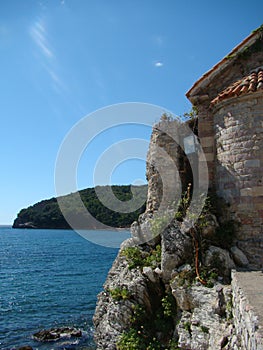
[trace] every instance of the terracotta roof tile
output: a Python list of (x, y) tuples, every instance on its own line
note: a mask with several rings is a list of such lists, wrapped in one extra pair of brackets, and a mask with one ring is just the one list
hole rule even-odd
[(232, 84), (217, 95), (217, 97), (212, 100), (210, 106), (214, 106), (215, 105), (221, 101), (234, 96), (238, 96), (244, 94), (258, 91), (263, 88), (263, 68), (259, 68), (258, 70), (254, 71), (249, 75)]

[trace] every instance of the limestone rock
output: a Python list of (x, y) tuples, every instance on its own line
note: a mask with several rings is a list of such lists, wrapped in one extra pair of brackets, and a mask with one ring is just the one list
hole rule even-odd
[(212, 288), (208, 288), (201, 285), (194, 285), (187, 288), (181, 286), (178, 292), (178, 287), (172, 283), (172, 292), (180, 308), (182, 309), (182, 314), (178, 327), (177, 325), (178, 343), (180, 349), (206, 349), (221, 350), (222, 334), (225, 336), (225, 340), (231, 337), (231, 327), (226, 320), (225, 316), (226, 300), (224, 296), (228, 293), (223, 290), (228, 288), (227, 286), (217, 285)]
[(205, 265), (211, 267), (216, 267), (224, 278), (228, 281), (230, 280), (230, 276), (231, 270), (235, 268), (235, 264), (233, 260), (232, 260), (228, 251), (219, 247), (214, 246), (210, 246), (206, 253), (205, 258)]
[(120, 250), (122, 250), (126, 248), (134, 246), (134, 240), (131, 238), (129, 238), (125, 240), (121, 243), (120, 248)]
[(246, 256), (237, 246), (233, 246), (232, 248), (231, 246), (231, 251), (233, 258), (233, 259), (237, 266), (244, 267), (248, 266), (249, 262)]
[(170, 281), (172, 273), (175, 269), (186, 262), (193, 254), (192, 241), (190, 237), (185, 233), (180, 230), (178, 223), (174, 223), (165, 229), (161, 236), (162, 240), (162, 252), (161, 269), (163, 273), (163, 281), (166, 283)]
[(144, 213), (139, 216), (138, 221), (135, 221), (131, 226), (131, 233), (133, 244), (134, 245), (140, 245), (144, 243), (146, 243), (150, 246), (155, 246), (159, 241), (160, 240), (159, 235), (154, 234), (152, 230), (152, 224), (153, 214), (151, 213)]
[(60, 328), (53, 328), (46, 330), (42, 330), (34, 334), (33, 335), (34, 339), (40, 341), (55, 341), (62, 338), (75, 337), (81, 337), (83, 333), (79, 330), (75, 328), (69, 327), (62, 327)]
[(202, 229), (202, 236), (208, 238), (212, 238), (216, 231), (216, 229), (219, 225), (216, 216), (212, 214), (210, 214), (205, 217), (206, 223), (205, 227), (203, 228)]
[(161, 269), (157, 267), (157, 269), (156, 267), (154, 271), (160, 278), (162, 275), (162, 270)]
[[(153, 307), (154, 300), (159, 298), (158, 297), (161, 287), (157, 278), (153, 279), (155, 283), (150, 280), (149, 275), (151, 274), (151, 278), (155, 275), (151, 269), (152, 275), (149, 271), (149, 269), (144, 269), (147, 275), (146, 277), (139, 268), (129, 269), (126, 259), (119, 253), (109, 273), (106, 281), (104, 285), (104, 291), (99, 294), (93, 321), (95, 328), (94, 338), (97, 344), (97, 350), (104, 349), (111, 350), (116, 349), (116, 343), (122, 332), (129, 329), (131, 325), (131, 318), (133, 314), (134, 307), (139, 304), (144, 306), (147, 312), (150, 314)], [(129, 297), (121, 300), (116, 300), (111, 296), (110, 291), (116, 289), (116, 288), (128, 290)]]
[(154, 272), (151, 267), (147, 266), (143, 267), (143, 275), (147, 277), (151, 282), (155, 283), (156, 281), (156, 274), (155, 276)]

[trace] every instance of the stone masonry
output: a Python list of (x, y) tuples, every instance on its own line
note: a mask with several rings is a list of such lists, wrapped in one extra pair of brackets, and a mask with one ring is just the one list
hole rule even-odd
[(232, 271), (233, 314), (234, 321), (236, 332), (236, 336), (240, 338), (242, 349), (253, 350), (263, 350), (263, 273), (258, 271), (256, 272), (242, 272)]
[[(263, 39), (261, 27), (250, 35), (227, 56), (201, 77), (186, 94), (198, 111), (198, 135), (205, 154), (209, 172), (210, 188), (216, 192), (218, 196), (222, 197), (228, 205), (230, 218), (240, 224), (237, 240), (237, 245), (247, 255), (251, 267), (262, 269), (263, 265), (263, 180), (262, 176), (263, 170), (263, 141), (262, 137), (263, 131)], [(202, 178), (203, 164), (199, 166), (199, 177)]]
[(217, 194), (225, 199), (230, 205), (231, 217), (236, 221), (241, 224), (238, 233), (238, 247), (245, 252), (250, 262), (253, 263), (259, 267), (263, 267), (263, 242), (262, 238), (263, 228), (263, 208), (262, 204), (263, 188), (262, 184), (263, 162), (263, 140), (262, 136), (263, 130), (263, 103), (262, 92), (251, 95), (245, 95), (234, 100), (227, 100), (219, 105), (214, 111), (215, 141), (217, 153), (216, 171), (216, 186)]

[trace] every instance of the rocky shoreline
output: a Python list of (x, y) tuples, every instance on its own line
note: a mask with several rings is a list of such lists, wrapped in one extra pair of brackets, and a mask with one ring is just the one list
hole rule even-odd
[[(191, 241), (191, 236), (182, 232), (175, 221), (165, 229), (161, 236), (160, 241), (139, 247), (129, 246), (130, 241), (124, 242), (104, 284), (104, 291), (99, 294), (94, 320), (95, 330), (95, 339), (98, 350), (107, 349), (107, 350), (126, 349), (121, 340), (129, 338), (138, 343), (138, 349), (142, 349), (155, 343), (151, 349), (207, 349), (211, 350), (224, 349), (239, 349), (239, 340), (235, 333), (235, 328), (232, 321), (232, 294), (231, 287), (228, 283), (231, 269), (236, 266), (232, 258), (240, 259), (239, 252), (235, 256), (225, 249), (211, 245), (204, 253), (204, 269), (206, 273), (204, 285), (197, 279), (194, 271)], [(140, 252), (142, 260), (146, 261), (143, 257), (149, 257), (153, 256), (157, 246), (161, 246), (161, 257), (160, 261), (148, 259), (151, 263), (144, 266), (137, 261), (136, 267), (136, 257), (133, 262), (127, 252)], [(137, 310), (141, 310), (143, 316), (138, 314)], [(136, 335), (132, 336), (131, 329)], [(176, 348), (170, 344), (176, 344)], [(235, 247), (234, 252), (239, 248)]]
[(52, 343), (56, 344), (56, 348), (63, 349), (74, 349), (78, 348), (89, 350), (94, 350), (94, 346), (82, 346), (81, 343), (86, 337), (86, 332), (80, 329), (74, 327), (70, 327), (64, 326), (66, 327), (58, 327), (47, 329), (43, 329), (31, 335), (33, 340), (36, 345), (26, 345), (15, 348), (9, 350), (31, 350), (38, 349), (40, 343), (42, 348), (45, 343)]
[[(159, 206), (163, 203), (173, 203), (178, 195), (178, 186), (168, 187), (174, 181), (174, 173), (169, 171), (170, 163), (165, 159), (157, 157), (159, 147), (164, 147), (176, 163), (180, 153), (172, 140), (162, 131), (154, 127), (147, 159), (148, 195), (146, 211), (131, 227), (132, 238), (124, 242), (104, 284), (104, 290), (99, 294), (94, 319), (95, 332), (94, 337), (98, 350), (162, 350), (188, 349), (201, 350), (240, 350), (240, 338), (235, 329), (232, 312), (231, 270), (240, 267), (248, 267), (248, 259), (235, 243), (235, 223), (228, 219), (224, 204), (216, 199), (206, 202), (200, 216), (195, 222), (184, 220), (190, 200), (191, 194), (189, 185), (176, 213), (170, 210), (168, 204), (160, 214)], [(162, 180), (156, 169), (156, 157), (165, 171)], [(163, 193), (163, 180), (167, 184), (167, 191)], [(171, 133), (172, 126), (165, 120)], [(166, 201), (162, 201), (163, 195), (167, 196)], [(216, 205), (222, 208), (216, 211)]]

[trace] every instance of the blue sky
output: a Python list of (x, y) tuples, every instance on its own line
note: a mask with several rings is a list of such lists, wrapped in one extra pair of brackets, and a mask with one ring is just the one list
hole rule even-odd
[[(242, 1), (234, 0), (208, 1), (178, 0), (10, 0), (1, 0), (0, 5), (0, 78), (1, 134), (0, 141), (1, 168), (0, 175), (0, 224), (11, 224), (20, 209), (41, 200), (55, 195), (54, 182), (54, 169), (58, 150), (66, 134), (84, 116), (108, 105), (127, 102), (140, 102), (154, 104), (180, 115), (191, 108), (184, 94), (199, 77), (221, 59), (234, 47), (262, 23), (263, 4), (261, 0)], [(149, 139), (150, 128), (135, 126), (99, 136), (96, 146), (83, 156), (79, 168), (78, 180), (79, 188), (93, 186), (91, 175), (86, 172), (95, 164), (98, 153), (123, 136)], [(131, 161), (119, 167), (112, 179), (112, 183), (127, 184), (138, 178), (145, 179), (145, 165), (143, 161)]]

